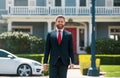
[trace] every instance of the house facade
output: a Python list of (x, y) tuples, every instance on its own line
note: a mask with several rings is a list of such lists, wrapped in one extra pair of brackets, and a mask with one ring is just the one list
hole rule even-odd
[[(66, 22), (65, 29), (71, 32), (72, 32), (74, 47), (74, 52), (78, 54), (83, 53), (85, 53), (84, 48), (89, 45), (91, 44), (92, 23), (91, 20), (91, 0), (0, 0), (0, 35), (2, 32), (11, 31), (21, 31), (26, 32), (33, 35), (44, 38), (45, 40), (47, 32), (49, 32), (55, 28), (54, 23), (55, 23), (55, 19), (57, 15), (61, 15), (65, 16), (66, 20)], [(95, 0), (95, 37), (96, 39), (105, 38), (111, 38), (116, 40), (120, 40), (120, 0)]]

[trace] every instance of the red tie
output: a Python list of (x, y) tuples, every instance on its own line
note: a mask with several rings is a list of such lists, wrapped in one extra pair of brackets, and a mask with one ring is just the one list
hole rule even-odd
[(58, 30), (58, 43), (60, 46), (61, 40), (61, 30)]

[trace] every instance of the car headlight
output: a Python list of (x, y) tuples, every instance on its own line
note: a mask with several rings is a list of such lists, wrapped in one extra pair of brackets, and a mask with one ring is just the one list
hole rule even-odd
[(41, 66), (41, 64), (34, 62), (31, 63), (36, 66)]

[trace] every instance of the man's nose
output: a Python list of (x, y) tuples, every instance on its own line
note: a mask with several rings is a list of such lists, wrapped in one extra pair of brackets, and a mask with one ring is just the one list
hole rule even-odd
[(64, 22), (61, 21), (58, 23), (62, 24)]

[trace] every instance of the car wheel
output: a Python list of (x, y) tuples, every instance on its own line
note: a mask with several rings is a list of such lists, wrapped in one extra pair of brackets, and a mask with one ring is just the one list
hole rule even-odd
[(28, 76), (32, 75), (32, 71), (30, 66), (27, 64), (23, 64), (19, 66), (17, 70), (17, 74), (20, 76)]

